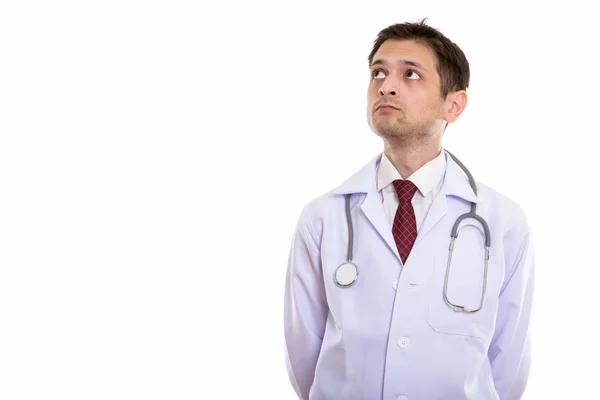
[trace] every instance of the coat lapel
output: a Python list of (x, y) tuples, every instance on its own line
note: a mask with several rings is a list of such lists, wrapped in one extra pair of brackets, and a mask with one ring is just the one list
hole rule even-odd
[(423, 239), (448, 212), (447, 197), (452, 196), (459, 197), (469, 202), (479, 203), (479, 200), (473, 191), (468, 181), (467, 177), (463, 172), (460, 166), (446, 152), (446, 171), (444, 175), (443, 182), (440, 191), (434, 200), (419, 232), (415, 244), (416, 245)]
[(368, 193), (361, 207), (366, 217), (381, 237), (399, 259), (399, 256), (396, 244), (394, 240), (391, 228), (387, 220), (381, 198), (379, 193), (375, 190)]
[(377, 190), (376, 183), (377, 168), (381, 159), (382, 154), (379, 154), (340, 186), (332, 191), (332, 194), (341, 195), (357, 193), (366, 194), (366, 197), (360, 207), (364, 215), (380, 236), (393, 252), (399, 257), (397, 249), (392, 233), (391, 229), (387, 221), (380, 194)]
[[(389, 223), (387, 221), (380, 194), (376, 189), (377, 167), (383, 154), (379, 154), (339, 187), (333, 190), (331, 194), (342, 195), (356, 193), (367, 194), (360, 208), (365, 216), (381, 237), (399, 259), (398, 252)], [(446, 152), (446, 170), (440, 191), (434, 200), (430, 209), (419, 231), (416, 241), (415, 246), (425, 237), (448, 212), (447, 196), (456, 196), (468, 201), (478, 203), (479, 200), (468, 183), (468, 179), (461, 169)]]

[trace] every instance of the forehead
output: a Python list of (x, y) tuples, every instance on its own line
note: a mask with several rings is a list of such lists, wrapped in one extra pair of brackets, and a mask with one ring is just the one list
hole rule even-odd
[(427, 46), (412, 40), (386, 40), (380, 47), (373, 57), (373, 61), (382, 60), (388, 63), (395, 63), (399, 60), (408, 60), (416, 62), (422, 65), (429, 71), (435, 71), (436, 61), (435, 53)]

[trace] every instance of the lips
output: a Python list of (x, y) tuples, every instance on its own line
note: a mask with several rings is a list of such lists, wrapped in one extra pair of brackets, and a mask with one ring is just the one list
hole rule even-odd
[(382, 105), (377, 108), (377, 110), (382, 109), (392, 109), (397, 110), (397, 108), (392, 106), (390, 106)]
[(391, 110), (391, 109), (400, 111), (399, 110), (398, 108), (390, 104), (381, 104), (375, 108), (375, 111), (377, 111), (381, 109), (386, 110)]

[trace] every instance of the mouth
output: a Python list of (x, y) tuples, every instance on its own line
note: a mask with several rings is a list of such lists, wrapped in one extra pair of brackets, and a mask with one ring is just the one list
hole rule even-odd
[(374, 108), (374, 112), (381, 110), (384, 111), (391, 111), (393, 110), (400, 111), (400, 108), (389, 102), (382, 101), (378, 103), (380, 104), (375, 104)]
[(379, 106), (374, 110), (377, 111), (390, 111), (394, 110), (399, 111), (397, 108), (390, 105), (381, 105), (383, 106)]

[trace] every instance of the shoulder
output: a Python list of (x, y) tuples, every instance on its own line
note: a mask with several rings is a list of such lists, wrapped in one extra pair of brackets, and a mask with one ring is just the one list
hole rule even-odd
[(321, 237), (327, 216), (339, 212), (340, 208), (344, 201), (344, 196), (340, 194), (337, 194), (332, 190), (325, 193), (323, 193), (308, 201), (302, 208), (298, 222), (298, 224), (304, 226), (311, 234), (316, 241)]
[(510, 197), (488, 186), (478, 182), (477, 186), (480, 193), (480, 205), (492, 232), (492, 248), (496, 248), (496, 251), (502, 254), (507, 268), (507, 276), (511, 276), (520, 264), (528, 268), (532, 268), (534, 264), (521, 262), (529, 257), (533, 254), (533, 236), (532, 227), (526, 211), (519, 203)]
[(525, 231), (530, 231), (530, 223), (526, 212), (522, 205), (507, 195), (481, 182), (477, 182), (478, 196), (480, 198), (482, 206), (486, 208), (490, 212), (496, 214), (495, 216), (500, 217), (504, 222), (506, 229), (517, 229)]
[(320, 194), (307, 202), (303, 207), (300, 217), (299, 223), (307, 225), (311, 231), (318, 235), (321, 230), (323, 225), (328, 217), (343, 212), (346, 194), (365, 193), (376, 187), (376, 174), (377, 166), (381, 158), (381, 152), (365, 164), (359, 169), (353, 173), (350, 177), (328, 191)]

